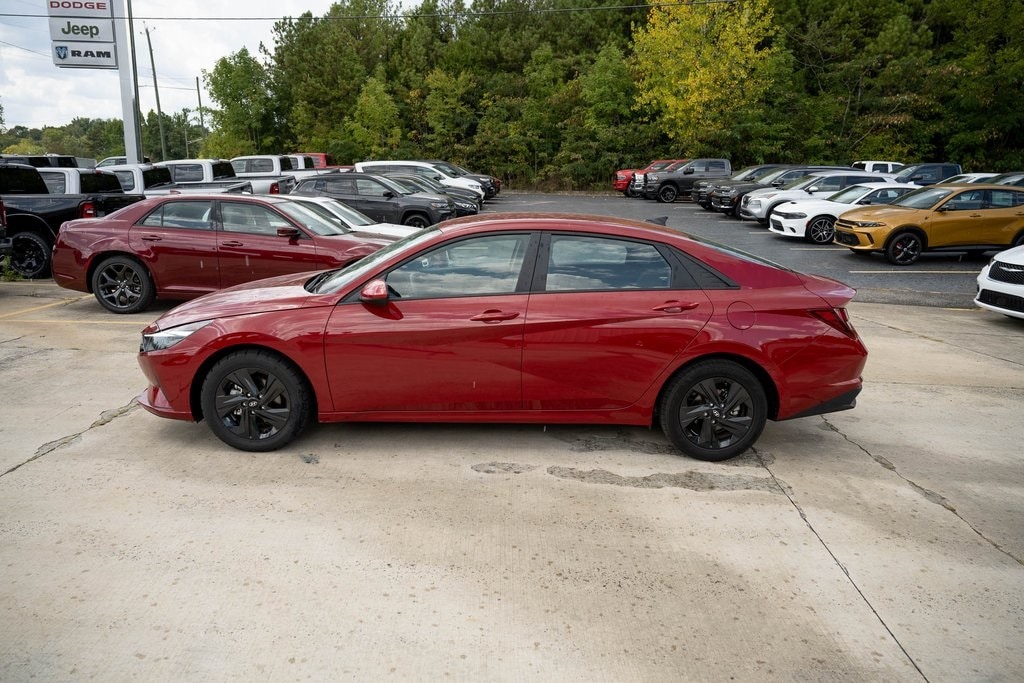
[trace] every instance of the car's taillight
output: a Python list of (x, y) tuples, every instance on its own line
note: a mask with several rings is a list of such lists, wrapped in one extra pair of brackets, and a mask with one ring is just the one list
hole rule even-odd
[(0, 200), (0, 226), (5, 226), (7, 221), (6, 218), (6, 213), (4, 204), (2, 200)]
[(280, 188), (279, 183), (275, 182), (271, 184), (269, 190), (269, 194), (280, 194)]
[(857, 338), (857, 334), (851, 323), (847, 312), (845, 308), (830, 308), (826, 309), (816, 309), (809, 311), (813, 316), (821, 320), (830, 326), (851, 338)]
[(81, 204), (79, 210), (79, 218), (93, 218), (97, 217), (97, 213), (95, 205), (92, 201), (86, 201)]

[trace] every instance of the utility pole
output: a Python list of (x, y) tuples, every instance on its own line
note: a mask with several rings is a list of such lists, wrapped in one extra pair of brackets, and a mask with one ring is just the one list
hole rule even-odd
[(151, 60), (151, 65), (153, 72), (153, 81), (157, 107), (158, 121), (162, 155), (162, 160), (167, 160), (168, 156), (161, 108), (154, 61), (149, 29), (146, 26), (145, 30), (149, 52)]
[(201, 127), (205, 132), (205, 127), (202, 104), (201, 101), (200, 83), (198, 75), (196, 78), (196, 84), (198, 107), (198, 111), (200, 119), (200, 123)]

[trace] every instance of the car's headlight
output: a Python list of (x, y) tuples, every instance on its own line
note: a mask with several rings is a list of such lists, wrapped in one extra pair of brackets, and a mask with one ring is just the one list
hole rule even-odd
[(211, 322), (210, 319), (158, 331), (150, 334), (143, 334), (140, 348), (140, 352), (149, 352), (168, 349), (174, 346)]
[(656, 182), (659, 180), (659, 175), (656, 174), (648, 176), (651, 181)]
[(853, 221), (853, 224), (858, 227), (866, 228), (875, 227), (882, 227), (886, 224), (872, 221)]
[(441, 209), (448, 208), (448, 203), (443, 201), (432, 201), (430, 205), (434, 208)]
[(775, 210), (777, 211), (773, 212), (775, 216), (786, 219), (799, 219), (808, 217), (806, 213), (798, 212), (782, 212)]

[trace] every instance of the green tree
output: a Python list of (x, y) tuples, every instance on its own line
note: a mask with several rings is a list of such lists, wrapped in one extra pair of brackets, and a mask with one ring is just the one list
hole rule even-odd
[(366, 81), (360, 93), (351, 116), (347, 118), (345, 125), (346, 132), (350, 136), (356, 152), (355, 156), (365, 158), (389, 158), (401, 141), (401, 131), (398, 108), (388, 92), (382, 79), (375, 76)]
[(745, 0), (736, 3), (694, 4), (658, 6), (651, 9), (648, 24), (634, 33), (634, 59), (639, 91), (636, 107), (652, 111), (665, 134), (690, 156), (729, 153), (736, 157), (742, 150), (729, 148), (736, 143), (730, 132), (747, 110), (759, 106), (772, 86), (772, 60), (777, 49), (771, 41), (777, 32), (769, 0)]
[(218, 130), (216, 143), (219, 147), (239, 149), (245, 152), (277, 151), (280, 146), (280, 136), (275, 126), (275, 110), (269, 87), (268, 71), (243, 47), (241, 50), (217, 61), (212, 71), (203, 71), (203, 77), (212, 98), (219, 108), (211, 111), (214, 128)]

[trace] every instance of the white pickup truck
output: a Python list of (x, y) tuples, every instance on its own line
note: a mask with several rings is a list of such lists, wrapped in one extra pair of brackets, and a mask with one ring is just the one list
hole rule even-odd
[[(287, 194), (291, 192), (298, 180), (310, 176), (336, 172), (332, 169), (296, 168), (292, 161), (291, 157), (284, 155), (251, 155), (232, 158), (230, 162), (233, 167), (237, 177), (254, 181), (254, 193)], [(263, 179), (275, 178), (279, 183), (277, 191), (272, 188), (262, 189), (264, 185)]]
[(253, 193), (253, 184), (247, 179), (216, 180), (207, 182), (175, 182), (170, 168), (164, 165), (144, 164), (108, 165), (101, 170), (115, 173), (124, 191), (153, 196), (180, 193)]

